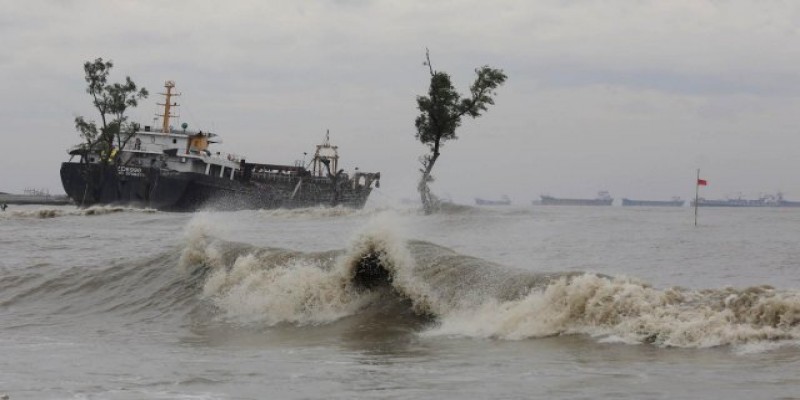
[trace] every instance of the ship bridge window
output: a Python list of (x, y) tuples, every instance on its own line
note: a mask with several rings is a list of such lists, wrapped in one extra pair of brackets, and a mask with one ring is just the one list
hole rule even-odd
[(210, 168), (209, 169), (209, 175), (215, 176), (217, 175), (221, 175), (221, 168), (223, 168), (219, 165), (211, 164)]

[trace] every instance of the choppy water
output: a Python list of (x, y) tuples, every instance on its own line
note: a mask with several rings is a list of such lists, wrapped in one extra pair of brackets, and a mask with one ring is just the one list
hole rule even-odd
[(700, 226), (695, 229), (690, 209), (598, 207), (455, 208), (431, 217), (406, 209), (358, 210), (318, 209), (185, 214), (103, 207), (81, 210), (70, 207), (14, 207), (0, 214), (0, 393), (15, 399), (110, 399), (417, 398), (685, 399), (800, 399), (800, 209), (702, 209)]

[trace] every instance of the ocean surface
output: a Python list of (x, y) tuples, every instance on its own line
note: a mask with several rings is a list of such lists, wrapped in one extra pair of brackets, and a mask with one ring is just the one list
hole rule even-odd
[(554, 207), (519, 206), (488, 208), (453, 206), (432, 217), (405, 208), (329, 209), (177, 213), (109, 207), (94, 208), (13, 206), (0, 214), (0, 394), (12, 399), (367, 399), (800, 399), (800, 209), (701, 209), (698, 228), (690, 208)]

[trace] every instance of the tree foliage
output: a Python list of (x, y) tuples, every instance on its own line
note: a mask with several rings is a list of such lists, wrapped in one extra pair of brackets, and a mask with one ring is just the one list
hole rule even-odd
[(422, 156), (420, 160), (422, 167), (420, 171), (422, 175), (418, 187), (422, 203), (426, 213), (430, 213), (435, 210), (438, 202), (435, 196), (431, 193), (429, 185), (433, 180), (431, 173), (434, 165), (438, 159), (443, 145), (445, 141), (457, 139), (456, 130), (461, 125), (463, 117), (478, 118), (494, 103), (495, 90), (505, 82), (507, 77), (502, 70), (489, 67), (488, 65), (475, 69), (476, 77), (469, 90), (469, 96), (464, 97), (455, 90), (450, 77), (447, 73), (433, 70), (429, 53), (426, 49), (426, 60), (424, 64), (429, 67), (431, 78), (427, 96), (417, 96), (417, 107), (420, 113), (415, 122), (417, 130), (416, 137), (422, 144), (428, 146), (430, 153)]
[(92, 98), (92, 103), (99, 113), (100, 123), (79, 116), (75, 118), (75, 126), (84, 142), (82, 146), (83, 156), (94, 153), (100, 154), (100, 161), (104, 164), (108, 164), (113, 156), (112, 148), (123, 149), (138, 126), (128, 122), (128, 118), (125, 114), (128, 109), (136, 107), (139, 100), (147, 97), (149, 93), (145, 88), (138, 89), (136, 84), (127, 75), (123, 83), (108, 83), (110, 71), (113, 67), (113, 62), (98, 58), (93, 61), (84, 62), (85, 79), (87, 83), (86, 91)]

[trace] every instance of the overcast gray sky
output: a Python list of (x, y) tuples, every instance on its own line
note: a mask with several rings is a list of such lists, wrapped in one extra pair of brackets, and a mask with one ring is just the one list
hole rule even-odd
[[(76, 115), (97, 119), (84, 86), (82, 63), (100, 56), (114, 61), (113, 81), (129, 76), (155, 94), (169, 78), (178, 84), (181, 119), (192, 127), (215, 131), (225, 139), (219, 150), (241, 154), (256, 162), (291, 163), (313, 149), (329, 128), (346, 168), (383, 172), (383, 183), (375, 200), (392, 201), (414, 196), (419, 158), (427, 150), (415, 140), (416, 95), (426, 93), (429, 75), (422, 63), (428, 46), (435, 69), (448, 72), (462, 93), (466, 91), (476, 67), (487, 64), (505, 70), (509, 80), (499, 89), (496, 104), (482, 118), (464, 121), (457, 141), (447, 143), (434, 171), (434, 191), (464, 202), (507, 194), (517, 203), (527, 203), (541, 194), (590, 197), (603, 188), (617, 198), (693, 197), (696, 167), (710, 183), (702, 192), (708, 199), (783, 191), (788, 198), (800, 200), (800, 2), (714, 0), (626, 1), (347, 0), (329, 1), (78, 1), (0, 0), (0, 117), (3, 154), (0, 158), (0, 191), (20, 192), (28, 186), (63, 193), (58, 172), (68, 147), (80, 141), (72, 123)], [(151, 122), (159, 96), (151, 95), (130, 116), (137, 121)]]

